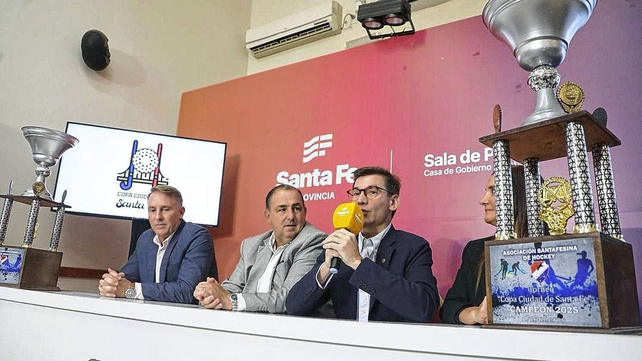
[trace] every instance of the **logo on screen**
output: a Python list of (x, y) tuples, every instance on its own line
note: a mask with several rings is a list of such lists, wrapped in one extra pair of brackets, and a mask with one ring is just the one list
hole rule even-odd
[(325, 156), (326, 152), (325, 149), (332, 147), (332, 142), (333, 134), (326, 134), (313, 137), (312, 139), (304, 143), (303, 158), (303, 163), (307, 163), (317, 157)]
[(160, 171), (161, 159), (163, 144), (159, 143), (156, 150), (148, 148), (142, 148), (138, 149), (138, 140), (134, 140), (128, 167), (124, 172), (118, 173), (117, 180), (120, 181), (120, 189), (129, 191), (134, 183), (148, 184), (155, 188), (158, 185), (168, 185), (168, 178), (164, 177)]

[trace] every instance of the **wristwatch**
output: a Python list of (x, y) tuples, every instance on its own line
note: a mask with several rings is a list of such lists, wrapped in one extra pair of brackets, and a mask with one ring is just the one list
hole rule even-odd
[(237, 311), (238, 309), (238, 301), (237, 294), (235, 293), (231, 293), (229, 299), (231, 303), (232, 307), (232, 311)]
[(135, 285), (133, 282), (131, 288), (126, 289), (125, 292), (125, 297), (128, 299), (135, 299), (136, 297)]

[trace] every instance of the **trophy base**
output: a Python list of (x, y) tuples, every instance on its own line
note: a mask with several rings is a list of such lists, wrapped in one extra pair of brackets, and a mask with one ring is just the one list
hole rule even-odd
[(490, 241), (485, 244), (487, 294), (490, 324), (522, 326), (599, 328), (606, 329), (636, 327), (641, 326), (632, 245), (596, 231), (591, 233), (525, 238), (506, 241)]
[(26, 248), (15, 246), (3, 246), (0, 246), (0, 286), (32, 290), (57, 291), (61, 290), (57, 286), (62, 257), (62, 253), (32, 248)]

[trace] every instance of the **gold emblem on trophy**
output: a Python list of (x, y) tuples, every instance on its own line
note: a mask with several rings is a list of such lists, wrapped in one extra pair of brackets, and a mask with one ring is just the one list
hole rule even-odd
[(44, 182), (37, 181), (33, 183), (32, 188), (33, 191), (35, 196), (39, 196), (45, 191), (46, 187), (44, 183)]
[(583, 104), (585, 98), (585, 94), (582, 88), (578, 84), (571, 82), (565, 82), (558, 88), (557, 93), (557, 97), (560, 104), (566, 113), (572, 113), (579, 112)]
[(572, 195), (571, 187), (568, 181), (561, 177), (552, 177), (544, 181), (541, 187), (537, 198), (542, 206), (540, 213), (540, 219), (547, 223), (551, 235), (560, 235), (565, 234), (567, 221), (575, 213), (571, 203)]

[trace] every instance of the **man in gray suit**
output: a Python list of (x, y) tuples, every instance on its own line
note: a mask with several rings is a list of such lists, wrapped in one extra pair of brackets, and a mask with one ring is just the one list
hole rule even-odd
[(306, 209), (300, 189), (282, 184), (273, 188), (266, 197), (266, 208), (264, 215), (272, 230), (257, 236), (245, 239), (241, 245), (241, 258), (231, 276), (220, 285), (213, 277), (198, 284), (194, 291), (194, 296), (205, 308), (244, 311), (279, 313), (286, 313), (285, 301), (292, 286), (297, 282), (314, 266), (316, 258), (322, 249), (322, 243), (327, 235), (306, 221)]

